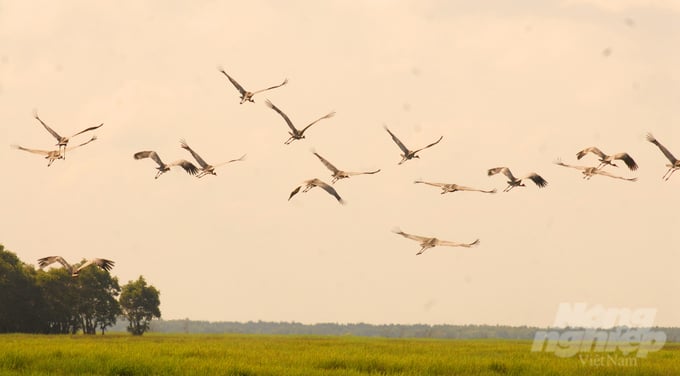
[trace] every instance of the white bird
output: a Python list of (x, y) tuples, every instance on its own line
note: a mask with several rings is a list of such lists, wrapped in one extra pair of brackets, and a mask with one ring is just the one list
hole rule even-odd
[(97, 126), (90, 127), (83, 130), (68, 137), (64, 137), (60, 135), (47, 125), (41, 120), (36, 111), (33, 116), (44, 126), (47, 131), (53, 135), (58, 141), (57, 145), (59, 150), (63, 154), (61, 159), (65, 159), (66, 146), (67, 146), (70, 139), (71, 138), (86, 132), (97, 129), (103, 125), (103, 122)]
[(324, 158), (314, 151), (313, 153), (332, 173), (333, 180), (332, 178), (332, 184), (341, 179), (348, 178), (352, 176), (366, 174), (373, 174), (377, 173), (381, 171), (380, 169), (374, 171), (360, 172), (350, 172), (337, 169), (336, 167)]
[(443, 135), (436, 141), (422, 148), (415, 150), (410, 150), (390, 131), (387, 126), (384, 126), (384, 129), (389, 133), (393, 140), (401, 150), (404, 154), (401, 154), (402, 160), (398, 163), (399, 165), (410, 159), (415, 158), (419, 158), (421, 157), (415, 154), (418, 152), (431, 147), (435, 145), (443, 139)]
[[(44, 158), (48, 160), (48, 168), (56, 159), (64, 159), (64, 154), (59, 149), (55, 150), (48, 150), (32, 149), (23, 147), (19, 145), (11, 145), (12, 147), (17, 149), (35, 154), (44, 155)], [(90, 140), (78, 145), (66, 148), (65, 150), (71, 151), (87, 144), (98, 139), (95, 135)]]
[(473, 191), (487, 193), (496, 193), (497, 191), (495, 188), (491, 190), (485, 190), (467, 187), (456, 184), (444, 183), (440, 183), (430, 182), (419, 180), (414, 181), (414, 183), (420, 183), (429, 185), (441, 188), (442, 190), (441, 194), (459, 191)]
[(598, 167), (576, 166), (563, 163), (560, 159), (554, 162), (554, 163), (560, 166), (581, 170), (583, 175), (584, 179), (588, 180), (594, 175), (601, 175), (613, 178), (635, 182), (638, 178), (626, 178), (614, 175), (606, 171), (602, 170)]
[(300, 130), (295, 127), (292, 122), (285, 113), (284, 113), (270, 101), (267, 99), (265, 102), (266, 105), (278, 113), (285, 121), (291, 130), (289, 132), (290, 138), (283, 144), (290, 144), (293, 140), (305, 139), (304, 133), (307, 129), (319, 121), (325, 119), (333, 117), (336, 113), (333, 111), (317, 119)]
[(393, 232), (402, 236), (406, 238), (420, 242), (421, 250), (415, 255), (420, 255), (428, 249), (437, 246), (467, 247), (466, 248), (478, 245), (481, 240), (477, 239), (471, 243), (464, 243), (442, 240), (438, 239), (434, 237), (427, 237), (409, 234), (404, 232), (399, 229), (394, 229)]
[(624, 162), (630, 170), (637, 170), (638, 166), (631, 156), (629, 154), (624, 152), (611, 155), (604, 154), (601, 150), (596, 147), (588, 147), (578, 152), (576, 155), (579, 160), (584, 156), (589, 153), (593, 153), (599, 157), (600, 164), (597, 168), (601, 168), (606, 165), (610, 165), (616, 167), (618, 167), (613, 161), (618, 159), (624, 161)]
[(241, 95), (241, 99), (240, 104), (242, 104), (247, 101), (254, 102), (252, 98), (255, 94), (274, 89), (282, 86), (287, 84), (288, 80), (286, 78), (281, 84), (252, 92), (246, 90), (222, 68), (219, 68), (220, 72), (222, 72), (237, 89)]
[(669, 169), (662, 178), (667, 181), (670, 177), (676, 170), (680, 169), (680, 160), (676, 159), (670, 151), (655, 139), (651, 133), (647, 133), (647, 140), (657, 146), (670, 162), (670, 164), (665, 164)]
[(194, 151), (188, 145), (185, 140), (180, 139), (181, 147), (189, 151), (197, 162), (201, 167), (201, 171), (196, 175), (198, 179), (209, 174), (216, 175), (215, 168), (219, 167), (226, 164), (239, 161), (243, 161), (246, 157), (246, 153), (239, 158), (226, 161), (215, 165), (211, 165), (207, 163)]
[(160, 158), (158, 154), (154, 151), (141, 151), (134, 154), (134, 159), (138, 160), (140, 159), (149, 158), (155, 161), (158, 165), (157, 169), (158, 171), (155, 176), (155, 180), (164, 173), (169, 171), (173, 166), (179, 166), (183, 168), (187, 173), (191, 175), (195, 175), (198, 173), (198, 169), (195, 165), (188, 161), (183, 159), (177, 160), (169, 164), (165, 164)]
[(63, 257), (59, 256), (48, 256), (38, 260), (39, 266), (42, 269), (53, 263), (58, 262), (71, 273), (72, 277), (78, 277), (80, 271), (89, 266), (94, 265), (99, 267), (107, 272), (111, 270), (114, 265), (114, 261), (108, 260), (109, 259), (96, 258), (88, 260), (78, 267), (70, 265)]
[(295, 188), (290, 194), (288, 200), (289, 200), (299, 192), (301, 188), (305, 188), (301, 191), (304, 193), (315, 187), (319, 187), (323, 189), (328, 193), (336, 198), (336, 199), (340, 204), (344, 204), (345, 202), (339, 195), (335, 189), (331, 186), (317, 178), (304, 181), (303, 184)]
[(519, 186), (524, 187), (525, 185), (521, 180), (527, 179), (531, 179), (539, 188), (543, 188), (549, 183), (539, 175), (537, 173), (533, 172), (523, 177), (519, 178), (514, 177), (509, 168), (505, 167), (498, 167), (487, 170), (488, 177), (500, 173), (502, 173), (511, 180), (507, 181), (508, 185), (504, 190), (504, 192), (508, 192), (513, 188)]

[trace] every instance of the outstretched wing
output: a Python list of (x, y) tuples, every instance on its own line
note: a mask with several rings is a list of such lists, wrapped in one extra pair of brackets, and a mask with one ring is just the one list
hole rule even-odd
[(99, 125), (87, 128), (79, 132), (72, 135), (71, 137), (73, 137), (79, 135), (83, 133), (97, 129), (104, 125), (105, 124), (101, 123)]
[(299, 186), (295, 188), (290, 194), (288, 200), (289, 200), (299, 192), (302, 187), (303, 186)]
[(34, 116), (44, 127), (47, 131), (53, 135), (57, 140), (58, 141), (60, 141), (62, 138), (59, 134), (43, 122), (39, 117), (37, 113), (38, 112), (34, 112)]
[(62, 256), (50, 256), (39, 259), (38, 260), (38, 264), (41, 269), (46, 267), (56, 262), (60, 263), (61, 265), (70, 271), (71, 267)]
[(294, 133), (297, 133), (298, 131), (293, 124), (286, 114), (284, 113), (269, 100), (267, 99), (266, 98), (265, 103), (266, 105), (277, 112), (283, 118)]
[(670, 151), (655, 139), (651, 133), (647, 133), (647, 140), (652, 143), (656, 145), (662, 152), (672, 164), (678, 163), (677, 162), (677, 160)]
[(342, 199), (334, 188), (328, 184), (318, 179), (314, 180), (314, 185), (320, 187), (333, 196), (334, 196), (339, 203), (343, 204), (345, 203), (343, 199)]
[(245, 158), (247, 154), (245, 154), (240, 157), (236, 159), (229, 160), (224, 162), (222, 162), (213, 166), (215, 168), (229, 163), (241, 161), (245, 160)]
[(28, 152), (35, 154), (44, 155), (48, 155), (52, 152), (45, 150), (35, 149), (31, 149), (27, 148), (17, 145), (12, 145), (10, 146), (16, 149)]
[(335, 115), (335, 111), (333, 111), (315, 120), (303, 128), (300, 132), (301, 133), (303, 133), (310, 127), (321, 120), (333, 117)]
[(541, 188), (545, 187), (548, 183), (546, 180), (536, 173), (533, 172), (522, 178), (523, 179), (529, 179), (533, 181), (539, 188)]
[(65, 149), (68, 151), (70, 151), (86, 145), (98, 139), (96, 135), (93, 135), (89, 140), (85, 142), (78, 145), (72, 146)]
[(394, 134), (390, 131), (386, 125), (384, 125), (384, 129), (389, 133), (393, 140), (398, 146), (402, 151), (404, 154), (408, 154), (410, 151)]
[(253, 92), (252, 93), (253, 95), (259, 93), (277, 88), (283, 86), (288, 83), (287, 77), (281, 84), (273, 86), (263, 89)]
[(220, 72), (222, 72), (236, 88), (242, 96), (243, 95), (247, 92), (246, 91), (237, 81), (227, 74), (224, 70), (220, 68)]
[(186, 172), (191, 175), (196, 175), (198, 172), (198, 168), (192, 163), (186, 160), (182, 159), (171, 162), (168, 166), (179, 166), (183, 168), (185, 172)]
[(612, 158), (615, 159), (622, 160), (630, 170), (634, 170), (633, 171), (638, 169), (638, 166), (631, 156), (627, 153), (623, 152), (624, 153), (618, 153), (613, 155)]
[(402, 236), (406, 238), (420, 242), (423, 242), (431, 240), (432, 238), (414, 235), (406, 233), (397, 228), (392, 230), (393, 232)]
[(443, 188), (448, 186), (448, 184), (444, 183), (429, 182), (425, 181), (417, 180), (413, 182), (416, 183), (418, 183), (425, 184), (437, 187)]
[(442, 246), (463, 247), (469, 248), (470, 247), (478, 245), (480, 242), (479, 238), (478, 240), (477, 238), (474, 242), (470, 243), (463, 243), (450, 241), (440, 240), (437, 243), (437, 245)]
[(516, 179), (509, 169), (510, 168), (504, 167), (495, 167), (497, 168), (492, 168), (487, 171), (488, 176), (491, 176), (500, 173), (502, 173), (512, 181), (516, 180)]
[(454, 184), (455, 188), (460, 191), (470, 191), (488, 193), (496, 193), (497, 191), (495, 188), (491, 190), (486, 190), (475, 188)]
[(597, 174), (610, 177), (613, 178), (630, 181), (637, 181), (637, 178), (626, 178), (614, 175), (606, 171), (602, 170), (597, 170), (593, 173)]
[(344, 173), (348, 176), (353, 176), (365, 174), (373, 174), (377, 173), (381, 171), (381, 169), (378, 169), (374, 171), (356, 172), (346, 172)]
[(190, 148), (184, 139), (181, 139), (180, 142), (181, 143), (181, 147), (189, 151), (202, 168), (207, 168), (205, 167), (209, 166), (199, 155)]
[(431, 147), (439, 143), (443, 138), (443, 136), (439, 136), (441, 137), (436, 141), (422, 148), (416, 150), (416, 151), (413, 152), (416, 153), (423, 150)]
[(585, 166), (579, 166), (571, 165), (563, 163), (560, 159), (558, 159), (552, 163), (554, 163), (554, 164), (565, 167), (576, 169), (583, 171), (587, 170), (589, 168)]
[(99, 267), (106, 271), (110, 271), (114, 265), (114, 261), (109, 260), (100, 258), (96, 258), (87, 261), (81, 265), (75, 270), (74, 274), (78, 274), (81, 270), (91, 265), (94, 265)]
[(165, 166), (165, 165), (160, 158), (158, 154), (154, 151), (141, 151), (134, 154), (134, 158), (137, 159), (150, 158), (156, 162), (160, 167)]
[(599, 148), (595, 147), (588, 147), (578, 152), (576, 155), (579, 160), (584, 156), (589, 153), (592, 153), (597, 155), (601, 158), (605, 158), (606, 156)]
[(334, 173), (337, 173), (339, 170), (332, 164), (324, 158), (317, 153), (315, 152), (312, 153), (328, 168), (328, 169)]

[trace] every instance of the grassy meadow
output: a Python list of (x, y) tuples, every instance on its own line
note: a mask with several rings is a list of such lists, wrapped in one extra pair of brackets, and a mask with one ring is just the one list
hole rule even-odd
[(148, 333), (141, 337), (113, 333), (102, 336), (74, 336), (9, 334), (0, 336), (0, 375), (284, 375), (542, 375), (665, 375), (680, 374), (680, 344), (666, 344), (663, 349), (631, 364), (631, 358), (614, 355), (617, 362), (626, 364), (615, 365), (594, 353), (585, 361), (577, 357), (560, 358), (551, 353), (530, 353), (531, 341), (485, 340), (386, 339), (343, 336), (208, 335), (158, 334)]

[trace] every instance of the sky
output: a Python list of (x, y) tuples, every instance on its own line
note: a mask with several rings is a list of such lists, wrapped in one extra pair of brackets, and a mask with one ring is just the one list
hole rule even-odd
[[(655, 325), (679, 326), (680, 251), (679, 174), (663, 182), (667, 159), (644, 137), (649, 131), (676, 155), (680, 154), (680, 2), (656, 0), (386, 1), (230, 1), (66, 2), (0, 0), (0, 126), (2, 179), (0, 242), (27, 264), (47, 255), (60, 255), (72, 262), (94, 257), (112, 258), (116, 264), (111, 272), (123, 284), (142, 276), (160, 290), (162, 318), (220, 321), (292, 321), (296, 322), (551, 325), (561, 303), (584, 302), (611, 308), (656, 308)], [(135, 152), (154, 149), (166, 162), (191, 157), (178, 143), (182, 138), (210, 164), (247, 155), (246, 160), (217, 168), (217, 175), (196, 179), (177, 168), (156, 179), (154, 161), (132, 159)], [(100, 123), (97, 140), (49, 166), (42, 157), (11, 148), (10, 144), (53, 150), (55, 141), (33, 117), (34, 111), (56, 131), (67, 135)], [(641, 168), (631, 172), (621, 163), (607, 171), (639, 180), (632, 182), (597, 176), (586, 182), (578, 171), (554, 165), (555, 160), (586, 166), (598, 165), (593, 154), (576, 161), (576, 151), (595, 145), (606, 153), (629, 152)], [(290, 192), (308, 178), (331, 180), (330, 173), (312, 154), (313, 149), (341, 169), (355, 171), (381, 169), (380, 174), (357, 176), (334, 183), (346, 205), (317, 188), (288, 200)], [(549, 182), (542, 190), (531, 183), (504, 194), (505, 176), (487, 176), (487, 169), (507, 165), (518, 177), (536, 171)], [(481, 241), (475, 248), (435, 247), (416, 257), (419, 244), (391, 232), (397, 228), (412, 234), (462, 242)], [(332, 110), (336, 115), (307, 129), (306, 138), (284, 146), (288, 129), (283, 119), (263, 103), (269, 98), (300, 128)], [(420, 153), (421, 158), (398, 165), (400, 151), (382, 127), (386, 125), (412, 150), (444, 137), (439, 144)], [(239, 104), (239, 94), (217, 68), (221, 67), (250, 91), (289, 81), (286, 86), (254, 96), (255, 103)], [(436, 187), (412, 183), (418, 179), (492, 189), (499, 193), (458, 192), (442, 195)], [(89, 135), (74, 136), (72, 143), (87, 141)]]

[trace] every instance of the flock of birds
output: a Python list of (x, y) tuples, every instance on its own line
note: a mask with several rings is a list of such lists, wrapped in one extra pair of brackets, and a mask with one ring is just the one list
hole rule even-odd
[[(158, 153), (152, 150), (139, 151), (132, 156), (137, 160), (149, 158), (158, 165), (155, 180), (173, 167), (181, 167), (187, 174), (201, 178), (207, 175), (216, 175), (215, 168), (234, 162), (243, 161), (246, 155), (213, 165), (209, 164), (182, 139), (179, 145), (191, 154), (197, 165), (185, 159), (176, 160), (170, 163), (163, 162)], [(580, 170), (585, 180), (598, 175), (635, 182), (638, 178), (627, 178), (615, 175), (605, 170), (607, 166), (618, 167), (615, 161), (620, 160), (633, 172), (639, 167), (630, 154), (624, 152), (608, 155), (596, 147), (588, 147), (578, 152), (576, 156), (579, 161), (588, 154), (596, 155), (600, 163), (596, 166), (579, 166), (567, 164), (558, 159), (554, 163), (560, 166)], [(61, 136), (44, 122), (36, 112), (33, 117), (57, 140), (56, 150), (31, 149), (17, 145), (11, 145), (16, 149), (44, 156), (48, 161), (48, 167), (57, 160), (66, 159), (66, 152), (75, 150), (96, 140), (97, 136), (92, 136), (89, 140), (75, 146), (68, 147), (70, 139), (80, 135), (101, 128), (103, 124), (86, 128), (68, 137)], [(351, 172), (339, 169), (315, 151), (312, 152), (332, 174), (331, 185), (315, 177), (305, 181), (290, 193), (288, 201), (301, 191), (306, 192), (315, 187), (321, 188), (343, 205), (344, 201), (332, 185), (338, 181), (355, 175), (376, 174), (382, 170)], [(525, 187), (524, 181), (528, 179), (541, 189), (549, 183), (534, 171), (517, 178), (508, 167), (496, 167), (487, 170), (487, 176), (502, 174), (507, 177), (507, 186), (502, 192), (508, 192), (516, 187)], [(115, 263), (109, 259), (96, 258), (87, 260), (77, 268), (72, 266), (61, 256), (49, 256), (38, 260), (40, 269), (57, 262), (69, 271), (73, 277), (77, 277), (82, 269), (93, 265), (109, 271)], [(392, 231), (397, 234), (420, 243), (418, 255), (435, 246), (470, 247), (479, 245), (479, 239), (466, 243), (442, 240), (434, 237), (427, 237), (405, 233), (397, 228)], [(334, 116), (334, 111), (329, 112), (301, 128), (297, 128), (284, 112), (267, 99), (264, 104), (281, 116), (289, 128), (289, 138), (283, 143), (287, 145), (297, 140), (306, 139), (305, 132), (316, 123)], [(442, 142), (443, 136), (423, 147), (414, 150), (410, 149), (385, 125), (384, 128), (401, 151), (399, 165), (415, 158), (420, 158), (418, 153)], [(223, 73), (240, 94), (240, 105), (249, 102), (254, 103), (253, 97), (257, 94), (282, 87), (289, 82), (286, 78), (282, 83), (256, 91), (247, 91), (221, 67), (219, 72)], [(647, 134), (646, 140), (657, 146), (670, 163), (665, 165), (668, 169), (661, 179), (667, 181), (675, 171), (680, 170), (680, 161), (651, 134)], [(417, 180), (413, 183), (429, 185), (440, 188), (442, 194), (460, 191), (469, 191), (494, 194), (496, 189), (487, 190), (469, 187), (451, 183), (440, 183)]]

